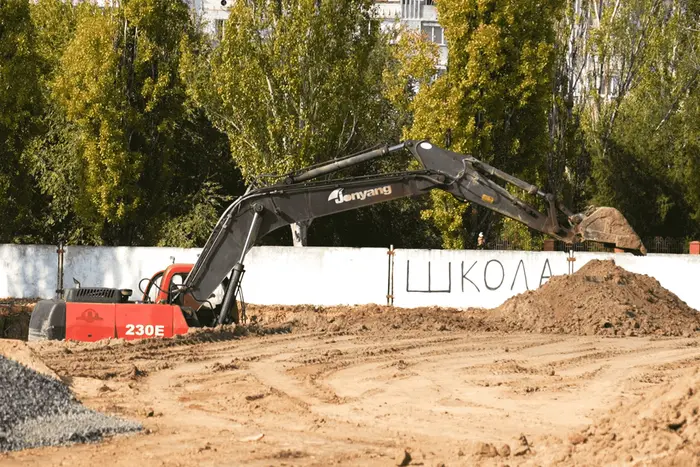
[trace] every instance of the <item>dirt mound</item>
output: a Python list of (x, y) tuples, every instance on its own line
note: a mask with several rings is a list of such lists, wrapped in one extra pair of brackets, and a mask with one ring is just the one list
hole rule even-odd
[(697, 465), (697, 459), (700, 459), (700, 370), (696, 369), (671, 383), (660, 386), (633, 402), (621, 403), (606, 416), (594, 423), (587, 429), (569, 436), (569, 442), (574, 445), (571, 454), (571, 464), (586, 463), (590, 465), (601, 465), (613, 462), (626, 462), (633, 465)]
[(27, 340), (30, 316), (37, 299), (22, 299), (0, 298), (0, 338), (15, 339)]
[(336, 306), (326, 307), (309, 305), (287, 306), (262, 306), (248, 305), (248, 318), (271, 326), (286, 323), (296, 332), (303, 331), (338, 334), (352, 334), (370, 331), (455, 331), (499, 331), (498, 323), (494, 323), (488, 310), (477, 309), (461, 310), (435, 307), (413, 308), (398, 308), (380, 305)]
[(543, 332), (629, 336), (639, 335), (688, 336), (700, 331), (700, 314), (659, 284), (657, 280), (650, 276), (632, 273), (616, 265), (613, 260), (592, 260), (574, 274), (552, 277), (543, 287), (513, 297), (494, 310), (494, 318), (500, 320), (503, 329)]

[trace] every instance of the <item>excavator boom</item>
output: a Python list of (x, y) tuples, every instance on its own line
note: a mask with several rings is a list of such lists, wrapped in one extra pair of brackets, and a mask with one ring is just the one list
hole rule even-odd
[[(559, 203), (552, 194), (545, 193), (537, 187), (503, 172), (470, 156), (460, 154), (440, 148), (427, 141), (406, 141), (394, 146), (388, 146), (321, 164), (297, 173), (288, 174), (281, 183), (248, 191), (228, 207), (219, 220), (176, 299), (180, 303), (191, 302), (204, 303), (210, 295), (231, 273), (218, 321), (221, 325), (232, 318), (236, 323), (235, 298), (242, 275), (245, 256), (257, 239), (274, 230), (287, 225), (400, 198), (422, 195), (434, 189), (447, 191), (460, 200), (478, 204), (567, 243), (587, 241), (610, 243), (621, 249), (643, 255), (647, 253), (640, 239), (622, 215), (613, 208), (598, 208), (575, 214)], [(422, 170), (318, 181), (314, 179), (405, 148), (424, 166)], [(544, 213), (513, 195), (489, 177), (498, 178), (546, 201), (548, 212)]]

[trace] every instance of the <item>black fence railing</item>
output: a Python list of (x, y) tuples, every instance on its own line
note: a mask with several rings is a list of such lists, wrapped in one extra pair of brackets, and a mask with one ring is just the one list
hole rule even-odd
[[(682, 254), (689, 254), (689, 240), (681, 237), (658, 237), (647, 237), (642, 240), (649, 253)], [(561, 241), (554, 241), (554, 248), (555, 251), (596, 252), (614, 252), (614, 247), (604, 244), (593, 242), (583, 242), (572, 245)], [(488, 249), (493, 250), (523, 250), (522, 242), (503, 238), (491, 240), (488, 244)]]
[[(670, 237), (647, 237), (642, 239), (648, 253), (685, 254), (689, 254), (689, 242), (686, 238)], [(572, 245), (559, 241), (555, 241), (555, 251), (565, 251), (600, 252), (614, 252), (614, 248), (601, 243), (591, 242), (584, 242)]]
[(521, 242), (507, 239), (502, 239), (498, 238), (500, 239), (495, 239), (487, 244), (488, 245), (488, 249), (493, 250), (523, 250)]

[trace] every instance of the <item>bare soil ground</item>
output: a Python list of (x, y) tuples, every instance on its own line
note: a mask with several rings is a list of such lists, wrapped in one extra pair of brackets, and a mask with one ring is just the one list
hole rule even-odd
[[(510, 311), (519, 314), (528, 332), (515, 332), (514, 320), (501, 314), (504, 309), (462, 311), (433, 309), (401, 310), (375, 306), (325, 309), (312, 307), (250, 307), (247, 314), (259, 324), (248, 328), (197, 331), (177, 339), (130, 342), (116, 340), (93, 343), (44, 343), (28, 345), (33, 352), (24, 361), (40, 360), (72, 387), (80, 400), (88, 407), (143, 423), (146, 433), (114, 437), (99, 444), (44, 448), (0, 454), (0, 465), (61, 465), (92, 466), (99, 462), (125, 466), (234, 465), (495, 465), (696, 465), (700, 454), (699, 380), (700, 340), (696, 332), (697, 313), (641, 276), (620, 274), (615, 265), (599, 265), (601, 277), (591, 268), (577, 286), (582, 298), (572, 300), (570, 309), (587, 310), (576, 315), (591, 326), (567, 326), (559, 303), (529, 293), (518, 297), (523, 303)], [(579, 307), (587, 286), (598, 291), (612, 300), (625, 305), (615, 309), (599, 297)], [(539, 291), (558, 297), (557, 281), (552, 280)], [(654, 300), (638, 299), (654, 289)], [(601, 311), (587, 318), (595, 303)]]

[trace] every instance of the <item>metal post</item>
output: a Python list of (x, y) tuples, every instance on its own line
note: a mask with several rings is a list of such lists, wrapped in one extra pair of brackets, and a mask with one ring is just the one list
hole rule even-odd
[(57, 252), (57, 276), (56, 299), (63, 299), (64, 289), (63, 279), (64, 273), (64, 251), (63, 242), (59, 242), (56, 252)]
[(239, 261), (232, 267), (232, 274), (222, 303), (222, 307), (218, 319), (218, 324), (225, 324), (227, 318), (231, 313), (234, 324), (239, 324), (239, 318), (236, 303), (236, 296), (244, 270), (243, 262), (250, 244), (256, 240), (262, 217), (263, 206), (259, 204), (253, 205), (254, 213), (250, 228), (243, 247)]
[(390, 245), (390, 249), (387, 251), (388, 259), (388, 271), (387, 294), (387, 306), (393, 306), (394, 292), (394, 257), (395, 251), (393, 245)]
[(576, 260), (575, 254), (573, 248), (569, 250), (567, 258), (568, 274), (570, 275), (574, 273), (575, 271), (574, 263)]

